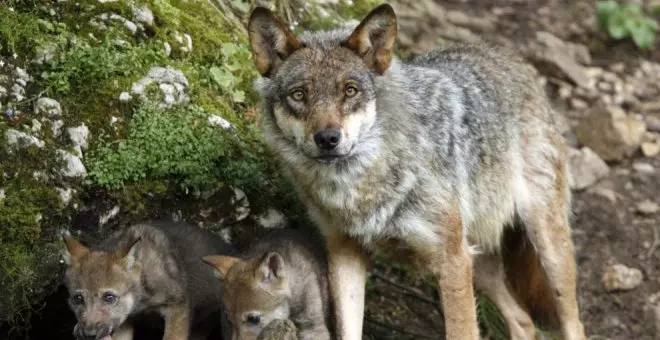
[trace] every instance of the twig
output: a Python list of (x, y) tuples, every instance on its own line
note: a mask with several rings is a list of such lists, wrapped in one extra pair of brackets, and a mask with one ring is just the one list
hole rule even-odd
[(412, 296), (423, 301), (434, 305), (438, 305), (438, 302), (432, 299), (401, 284), (395, 282), (381, 274), (376, 272), (372, 272), (371, 275), (385, 282), (402, 290)]
[(647, 254), (647, 259), (650, 259), (653, 255), (655, 251), (660, 245), (660, 232), (658, 232), (658, 228), (657, 226), (653, 226), (653, 242)]
[(414, 338), (416, 339), (420, 338), (429, 339), (433, 339), (433, 337), (408, 331), (399, 327), (391, 325), (388, 325), (384, 323), (367, 316), (365, 316), (364, 320), (368, 322), (379, 326), (383, 328), (391, 330), (399, 333), (408, 335), (416, 337)]
[(375, 277), (386, 283), (398, 288), (403, 291), (405, 295), (418, 299), (422, 301), (430, 304), (434, 306), (440, 314), (440, 315), (444, 317), (444, 312), (439, 302), (432, 299), (420, 293), (405, 286), (395, 282), (381, 274), (376, 272), (370, 273)]

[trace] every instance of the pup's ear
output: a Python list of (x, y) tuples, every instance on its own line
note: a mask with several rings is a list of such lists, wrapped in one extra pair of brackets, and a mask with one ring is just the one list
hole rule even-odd
[(81, 258), (89, 252), (89, 248), (86, 247), (78, 241), (71, 236), (66, 233), (63, 237), (63, 241), (65, 245), (64, 260), (67, 265), (71, 265), (78, 262)]
[(284, 266), (284, 261), (280, 254), (276, 252), (268, 252), (263, 258), (258, 267), (256, 271), (257, 277), (260, 277), (263, 282), (270, 282), (276, 279), (281, 279), (285, 277)]
[(262, 76), (268, 77), (274, 73), (283, 61), (290, 55), (303, 46), (300, 41), (296, 38), (286, 24), (276, 17), (269, 9), (262, 7), (257, 7), (253, 11), (249, 19), (248, 27), (249, 39), (252, 53), (255, 64), (258, 70)]
[(394, 47), (397, 35), (397, 22), (395, 13), (392, 7), (388, 4), (382, 4), (374, 9), (366, 16), (347, 39), (341, 45), (350, 49), (362, 58), (368, 66), (381, 75), (389, 68), (394, 52)]
[(137, 263), (137, 259), (139, 254), (141, 242), (141, 238), (136, 238), (136, 239), (115, 251), (115, 258), (117, 262), (122, 265), (125, 269), (129, 270), (133, 269), (134, 265)]
[(221, 277), (225, 277), (230, 268), (235, 264), (241, 260), (234, 257), (229, 256), (217, 255), (211, 255), (209, 256), (204, 256), (202, 259), (204, 262), (216, 268), (219, 273)]

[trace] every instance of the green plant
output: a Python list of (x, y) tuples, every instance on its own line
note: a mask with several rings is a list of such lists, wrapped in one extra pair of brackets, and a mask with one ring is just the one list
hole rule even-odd
[(251, 89), (251, 81), (257, 73), (252, 63), (251, 53), (248, 47), (244, 44), (224, 43), (221, 46), (222, 66), (212, 66), (209, 70), (209, 75), (218, 89), (224, 93), (228, 93), (234, 103), (243, 103), (246, 99), (246, 91), (242, 89)]
[(242, 136), (232, 131), (213, 126), (208, 121), (209, 114), (194, 105), (172, 109), (162, 109), (149, 103), (138, 108), (130, 121), (127, 138), (108, 143), (102, 143), (89, 157), (90, 178), (98, 185), (113, 189), (119, 189), (127, 182), (135, 182), (145, 179), (170, 181), (178, 184), (185, 190), (192, 189), (196, 191), (211, 187), (221, 182), (243, 187), (255, 188), (261, 186), (262, 176), (260, 170), (265, 167), (263, 154), (265, 149), (254, 130), (243, 131)]
[(602, 29), (606, 30), (611, 37), (617, 40), (631, 37), (638, 48), (645, 50), (650, 48), (655, 41), (655, 36), (660, 27), (656, 20), (644, 13), (640, 5), (636, 4), (622, 4), (613, 0), (599, 2), (597, 8), (597, 15), (599, 24)]
[(40, 77), (40, 81), (49, 95), (62, 95), (74, 92), (78, 94), (92, 92), (97, 88), (99, 84), (113, 77), (128, 77), (143, 73), (149, 67), (167, 59), (163, 51), (149, 43), (144, 43), (136, 46), (130, 45), (125, 47), (118, 45), (111, 36), (107, 36), (99, 43), (80, 42), (70, 50), (60, 54), (45, 65)]

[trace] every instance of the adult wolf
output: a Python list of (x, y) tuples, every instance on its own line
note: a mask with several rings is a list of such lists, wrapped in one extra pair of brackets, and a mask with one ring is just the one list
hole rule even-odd
[[(544, 93), (535, 80), (534, 70), (513, 53), (482, 45), (451, 45), (402, 62), (394, 57), (397, 23), (393, 7), (384, 4), (372, 10), (355, 29), (339, 29), (323, 32), (306, 32), (297, 37), (266, 8), (256, 8), (249, 19), (249, 37), (255, 64), (262, 77), (254, 83), (262, 98), (261, 125), (268, 143), (277, 152), (308, 211), (325, 235), (329, 254), (329, 285), (339, 338), (353, 340), (361, 338), (364, 301), (366, 250), (385, 247), (404, 255), (413, 263), (436, 276), (444, 307), (447, 339), (478, 339), (474, 286), (498, 306), (514, 339), (534, 338), (535, 330), (530, 313), (545, 312), (556, 316), (565, 340), (586, 339), (576, 300), (576, 270), (569, 224), (570, 192), (567, 183), (565, 146)], [(518, 258), (509, 254), (522, 251)]]

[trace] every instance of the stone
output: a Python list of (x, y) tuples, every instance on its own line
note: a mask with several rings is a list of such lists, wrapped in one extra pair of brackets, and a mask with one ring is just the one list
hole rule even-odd
[(15, 147), (26, 147), (34, 145), (39, 148), (43, 148), (45, 146), (45, 142), (36, 137), (20, 131), (13, 129), (8, 129), (5, 134), (7, 142), (7, 145)]
[(660, 210), (660, 206), (656, 203), (650, 200), (647, 199), (643, 201), (638, 203), (636, 207), (638, 213), (642, 215), (652, 215), (656, 213)]
[(83, 122), (80, 126), (67, 128), (67, 132), (71, 141), (73, 142), (74, 147), (80, 147), (84, 150), (88, 149), (88, 140), (90, 132), (87, 126)]
[(133, 15), (136, 22), (143, 24), (146, 26), (153, 26), (154, 20), (154, 16), (152, 11), (147, 7), (135, 7), (133, 10)]
[(162, 99), (161, 106), (170, 106), (188, 103), (189, 99), (185, 92), (188, 86), (188, 81), (182, 71), (168, 67), (153, 67), (146, 76), (133, 84), (131, 90), (131, 94), (135, 95), (144, 100), (150, 100), (145, 93), (146, 86), (156, 83), (158, 87), (163, 95)]
[(284, 228), (288, 226), (288, 222), (286, 216), (281, 212), (270, 207), (267, 211), (256, 218), (256, 222), (262, 227), (266, 229), (280, 228)]
[(0, 202), (6, 198), (6, 192), (4, 188), (0, 188)]
[(580, 87), (589, 88), (593, 85), (580, 63), (587, 65), (592, 61), (587, 48), (582, 45), (567, 43), (548, 32), (536, 32), (536, 39), (537, 43), (534, 48), (533, 55), (535, 61), (549, 67), (551, 72), (559, 73)]
[(642, 272), (638, 269), (634, 268), (630, 268), (622, 264), (615, 264), (608, 267), (605, 271), (602, 277), (602, 282), (606, 291), (610, 292), (619, 291), (626, 291), (634, 289), (641, 285), (643, 278)]
[(25, 89), (21, 86), (19, 84), (15, 83), (11, 88), (11, 94), (15, 101), (23, 101), (25, 98)]
[(641, 144), (641, 150), (645, 157), (654, 157), (660, 154), (660, 142), (655, 141), (657, 142), (645, 142)]
[(233, 128), (233, 125), (229, 122), (223, 118), (217, 115), (212, 115), (208, 117), (208, 121), (210, 125), (215, 126), (219, 126), (223, 128), (224, 129), (228, 129)]
[(60, 200), (63, 206), (67, 206), (71, 200), (73, 196), (73, 190), (70, 188), (56, 188), (56, 192), (57, 191), (60, 198)]
[(119, 101), (122, 102), (127, 102), (131, 100), (132, 99), (131, 95), (127, 92), (122, 92), (119, 97)]
[(569, 148), (568, 153), (568, 160), (569, 184), (572, 190), (582, 190), (592, 185), (607, 175), (610, 170), (607, 164), (593, 151), (589, 147), (584, 147), (579, 150), (573, 148)]
[(61, 174), (65, 177), (72, 178), (84, 178), (87, 174), (85, 166), (80, 158), (66, 151), (62, 150), (57, 150), (57, 153), (64, 162), (64, 166), (61, 170)]
[(577, 98), (571, 98), (570, 101), (571, 107), (576, 110), (582, 110), (587, 109), (589, 105), (588, 104), (587, 102), (581, 99)]
[(135, 35), (137, 33), (138, 29), (137, 25), (133, 22), (128, 20), (125, 20), (123, 23), (124, 27), (130, 31), (132, 35)]
[(120, 211), (120, 207), (116, 204), (111, 210), (104, 214), (99, 216), (99, 225), (102, 226), (106, 224), (109, 220), (117, 216)]
[(604, 161), (620, 161), (627, 157), (631, 156), (640, 146), (646, 129), (646, 124), (642, 121), (633, 116), (626, 114), (621, 108), (614, 106), (598, 107), (590, 110), (586, 119), (580, 120), (575, 130), (577, 139), (581, 144), (590, 148), (600, 156)]
[(234, 207), (234, 218), (236, 222), (241, 221), (248, 217), (250, 210), (250, 205), (248, 200), (243, 190), (234, 187), (234, 194), (231, 200), (231, 203)]
[(637, 161), (632, 164), (633, 169), (638, 172), (640, 173), (647, 174), (652, 174), (656, 171), (655, 170), (654, 166), (648, 163), (644, 162)]
[(61, 120), (55, 120), (51, 122), (51, 129), (53, 136), (57, 137), (59, 136), (61, 132), (61, 128), (64, 126), (64, 122)]
[(49, 118), (54, 118), (58, 117), (62, 115), (62, 111), (60, 103), (53, 99), (44, 97), (40, 97), (35, 103), (34, 108), (36, 114), (40, 114), (45, 116)]

